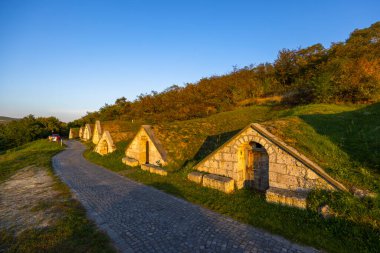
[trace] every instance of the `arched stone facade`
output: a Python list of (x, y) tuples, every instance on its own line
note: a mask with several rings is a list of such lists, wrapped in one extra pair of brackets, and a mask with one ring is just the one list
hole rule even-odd
[(98, 143), (102, 136), (102, 130), (101, 125), (99, 120), (98, 119), (95, 123), (93, 134), (92, 140), (94, 144), (98, 144)]
[(82, 125), (79, 129), (79, 138), (82, 139), (83, 139), (83, 136), (84, 128)]
[(105, 155), (113, 152), (116, 150), (116, 146), (114, 144), (111, 136), (109, 132), (108, 131), (104, 131), (104, 132), (102, 135), (102, 136), (98, 142), (98, 143), (95, 148), (94, 151), (102, 155)]
[(70, 128), (69, 135), (69, 139), (75, 139), (79, 137), (79, 129), (77, 128)]
[[(346, 190), (344, 186), (330, 177), (324, 170), (271, 134), (258, 124), (251, 124), (219, 148), (204, 159), (193, 168), (196, 170), (226, 177), (233, 179), (235, 186), (239, 189), (245, 186), (250, 186), (263, 191), (273, 189), (289, 192), (296, 192), (300, 193), (309, 191), (317, 188), (331, 190), (337, 189)], [(256, 155), (257, 164), (255, 165), (255, 157), (252, 158), (252, 164), (247, 163), (247, 152), (251, 152), (253, 157)], [(250, 176), (249, 168), (253, 169), (252, 173), (258, 174)]]
[(92, 128), (90, 124), (86, 124), (83, 131), (83, 140), (87, 141), (91, 140), (92, 136)]
[(128, 165), (133, 166), (145, 164), (150, 164), (160, 166), (166, 165), (167, 163), (166, 153), (162, 146), (160, 142), (155, 136), (151, 126), (147, 125), (143, 125), (127, 148), (125, 152), (126, 156), (122, 161)]
[(245, 187), (249, 187), (254, 188), (261, 191), (266, 191), (269, 187), (269, 157), (267, 152), (265, 148), (256, 142), (251, 141), (248, 143), (244, 143), (238, 147), (238, 165), (243, 172), (243, 183)]
[[(269, 175), (269, 187), (273, 187), (291, 190), (303, 190), (317, 188), (328, 189), (333, 190), (335, 187), (318, 175), (312, 170), (293, 156), (268, 139), (263, 136), (252, 128), (248, 128), (233, 142), (231, 149), (231, 153), (238, 153), (241, 145), (253, 142), (260, 144), (267, 152), (269, 159), (268, 173)], [(242, 188), (244, 185), (244, 174), (245, 172), (243, 167), (239, 165), (239, 160), (234, 166), (233, 177), (235, 179), (237, 188)]]

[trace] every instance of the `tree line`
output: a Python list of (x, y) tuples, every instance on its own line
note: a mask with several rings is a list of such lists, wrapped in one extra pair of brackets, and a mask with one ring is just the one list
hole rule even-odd
[(96, 119), (104, 120), (123, 119), (127, 120), (136, 119), (143, 119), (149, 121), (164, 121), (183, 120), (205, 116), (215, 113), (232, 109), (238, 105), (240, 101), (277, 95), (282, 96), (282, 102), (288, 104), (325, 103), (371, 103), (379, 100), (380, 96), (380, 21), (367, 28), (354, 30), (345, 42), (333, 43), (330, 48), (324, 48), (322, 44), (317, 44), (304, 48), (280, 50), (277, 59), (272, 63), (265, 63), (238, 68), (234, 67), (232, 71), (224, 75), (205, 78), (196, 83), (188, 83), (183, 86), (174, 85), (161, 92), (152, 91), (148, 94), (140, 94), (133, 103), (122, 97), (118, 99), (111, 105), (105, 104), (99, 111), (87, 113), (84, 117), (71, 123), (71, 125), (80, 125), (86, 122), (92, 122)]
[(25, 144), (26, 143), (37, 139), (46, 138), (53, 133), (55, 133), (63, 135), (67, 135), (67, 125), (54, 117), (41, 117), (35, 118), (32, 114), (21, 119), (15, 120), (10, 121), (6, 123), (0, 124), (0, 151), (2, 151)]

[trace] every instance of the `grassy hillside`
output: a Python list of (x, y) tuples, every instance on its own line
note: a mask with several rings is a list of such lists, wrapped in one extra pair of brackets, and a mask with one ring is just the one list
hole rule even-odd
[(139, 129), (141, 125), (145, 124), (145, 122), (143, 121), (129, 121), (116, 120), (112, 121), (105, 121), (101, 122), (101, 126), (103, 131), (109, 131), (110, 134), (114, 142), (119, 142), (125, 140), (131, 140), (137, 132)]
[(330, 105), (324, 104), (300, 106), (292, 108), (286, 108), (263, 106), (254, 106), (218, 114), (205, 118), (167, 123), (155, 126), (157, 134), (168, 152), (171, 159), (170, 170), (178, 170), (185, 164), (195, 164), (251, 122), (258, 122), (262, 124), (270, 131), (323, 167), (328, 173), (348, 186), (359, 186), (379, 192), (380, 156), (380, 103), (368, 106), (362, 105)]
[(380, 103), (367, 106), (346, 107), (340, 106), (324, 105), (323, 107), (315, 105), (307, 107), (308, 111), (301, 107), (291, 110), (288, 117), (266, 122), (264, 124), (270, 131), (280, 137), (316, 162), (335, 178), (349, 187), (363, 187), (379, 193), (380, 191)]
[(52, 143), (45, 140), (40, 140), (38, 141), (34, 141), (19, 147), (8, 150), (5, 154), (0, 155), (0, 182), (1, 182), (7, 179), (20, 169), (30, 165), (34, 165), (40, 167), (51, 167), (51, 157), (64, 149), (56, 143)]
[(18, 120), (15, 118), (8, 117), (2, 116), (0, 116), (0, 124), (3, 123), (4, 123), (14, 120)]
[[(88, 150), (84, 157), (94, 162), (128, 177), (229, 216), (233, 218), (284, 236), (294, 241), (299, 242), (332, 252), (378, 252), (380, 248), (380, 197), (359, 199), (348, 193), (316, 191), (309, 195), (307, 211), (267, 203), (261, 193), (244, 189), (229, 195), (211, 189), (207, 189), (188, 181), (186, 176), (193, 166), (216, 148), (221, 145), (237, 132), (251, 122), (259, 122), (270, 131), (323, 167), (331, 175), (349, 187), (355, 186), (379, 193), (380, 175), (379, 166), (380, 114), (380, 104), (366, 105), (336, 105), (318, 104), (290, 108), (267, 106), (253, 106), (213, 115), (205, 118), (154, 125), (157, 134), (171, 158), (167, 169), (172, 170), (166, 178), (125, 166), (120, 161), (131, 138), (118, 143), (116, 152), (103, 157)], [(322, 219), (317, 211), (320, 205), (328, 204), (334, 212), (334, 217), (327, 220)], [(298, 232), (302, 225), (302, 233)], [(137, 131), (137, 126), (132, 132)]]
[(157, 122), (193, 119), (235, 109), (240, 105), (270, 103), (282, 103), (295, 105), (317, 103), (359, 103), (380, 102), (380, 22), (376, 22), (367, 28), (354, 30), (344, 42), (333, 43), (330, 48), (325, 48), (319, 43), (304, 48), (280, 50), (276, 59), (271, 63), (255, 64), (241, 68), (235, 68), (230, 72), (222, 75), (203, 78), (195, 83), (188, 83), (183, 86), (173, 85), (160, 92), (139, 95), (132, 103), (124, 97), (116, 99), (115, 104), (107, 104), (96, 111), (88, 114), (73, 124), (82, 125), (96, 119), (104, 120), (121, 119), (147, 119)]
[[(153, 125), (154, 131), (168, 153), (169, 161), (167, 168), (171, 171), (181, 170), (184, 166), (191, 167), (217, 148), (250, 123), (257, 122), (265, 126), (268, 130), (324, 168), (329, 174), (349, 187), (357, 187), (364, 188), (380, 193), (380, 102), (372, 105), (341, 105), (319, 104), (300, 106), (290, 108), (275, 106), (253, 106), (240, 108), (233, 111), (216, 114), (209, 117), (183, 121), (170, 122)], [(103, 130), (108, 130), (116, 142), (129, 142), (137, 132), (140, 126), (146, 122), (139, 121), (119, 121), (102, 122)]]

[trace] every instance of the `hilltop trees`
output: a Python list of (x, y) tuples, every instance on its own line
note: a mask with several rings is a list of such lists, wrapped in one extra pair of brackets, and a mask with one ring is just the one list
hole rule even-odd
[(369, 28), (354, 31), (346, 42), (335, 44), (331, 47), (329, 61), (326, 67), (326, 71), (330, 73), (331, 77), (331, 84), (334, 86), (337, 100), (355, 102), (366, 102), (379, 99), (380, 94), (380, 22), (374, 24)]
[(148, 121), (175, 120), (182, 120), (206, 116), (213, 113), (229, 110), (238, 105), (240, 101), (275, 95), (280, 95), (284, 97), (283, 102), (292, 104), (309, 103), (334, 103), (338, 102), (367, 103), (380, 100), (380, 21), (368, 28), (355, 30), (345, 42), (335, 43), (328, 49), (324, 48), (322, 44), (317, 44), (304, 48), (281, 50), (273, 64), (269, 63), (247, 66), (239, 69), (235, 65), (231, 72), (224, 75), (205, 78), (196, 83), (189, 83), (182, 87), (175, 84), (162, 92), (151, 91), (151, 93), (139, 95), (135, 101), (129, 102), (124, 97), (117, 99), (113, 105), (106, 104), (97, 112), (89, 113), (76, 123), (92, 122), (97, 118), (102, 120), (123, 119), (135, 119), (140, 118)]
[(42, 117), (36, 118), (32, 115), (29, 115), (19, 120), (14, 120), (4, 124), (0, 124), (0, 151), (19, 146), (28, 142), (41, 138), (45, 138), (53, 132), (65, 135), (67, 131), (66, 123), (60, 122), (56, 117), (50, 117), (44, 118)]

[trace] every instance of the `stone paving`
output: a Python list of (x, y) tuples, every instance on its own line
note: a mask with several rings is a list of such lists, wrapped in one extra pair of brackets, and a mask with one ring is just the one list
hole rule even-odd
[(74, 194), (86, 209), (90, 219), (94, 220), (99, 227), (109, 235), (115, 246), (121, 252), (318, 252), (314, 249), (295, 244), (281, 237), (270, 234), (264, 231), (245, 224), (240, 223), (222, 215), (131, 180), (89, 162), (83, 158), (82, 154), (85, 149), (84, 145), (76, 141), (67, 141), (68, 148), (53, 158), (53, 164), (56, 172), (71, 189)]

